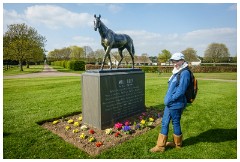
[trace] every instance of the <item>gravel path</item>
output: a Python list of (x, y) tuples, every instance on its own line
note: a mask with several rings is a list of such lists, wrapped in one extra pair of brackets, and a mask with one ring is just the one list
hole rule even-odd
[(54, 69), (48, 65), (46, 65), (45, 63), (44, 68), (42, 72), (35, 73), (25, 74), (16, 75), (8, 76), (3, 76), (4, 79), (22, 78), (32, 78), (47, 77), (51, 77), (66, 76), (81, 76), (81, 74), (72, 73), (60, 72)]

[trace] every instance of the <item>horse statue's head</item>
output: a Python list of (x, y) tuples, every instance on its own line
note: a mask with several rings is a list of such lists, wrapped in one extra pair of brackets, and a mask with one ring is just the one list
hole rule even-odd
[(101, 16), (100, 14), (98, 18), (95, 13), (94, 18), (95, 18), (94, 23), (94, 29), (96, 32), (98, 27), (99, 28), (101, 23), (101, 19), (100, 21)]

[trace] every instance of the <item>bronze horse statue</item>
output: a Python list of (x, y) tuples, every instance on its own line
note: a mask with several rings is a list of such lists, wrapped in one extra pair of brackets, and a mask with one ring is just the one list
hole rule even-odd
[(103, 69), (106, 57), (108, 56), (108, 57), (110, 61), (110, 69), (112, 69), (112, 63), (110, 55), (110, 52), (112, 48), (117, 48), (121, 58), (117, 66), (117, 69), (121, 63), (122, 59), (123, 61), (123, 56), (122, 51), (126, 48), (130, 55), (132, 60), (132, 68), (134, 68), (134, 55), (135, 51), (134, 49), (133, 40), (128, 35), (124, 34), (117, 34), (110, 29), (108, 29), (100, 19), (101, 17), (101, 15), (100, 14), (98, 18), (95, 14), (94, 16), (95, 20), (94, 21), (94, 28), (96, 32), (98, 28), (101, 38), (101, 45), (104, 47), (105, 53), (101, 66), (101, 70)]

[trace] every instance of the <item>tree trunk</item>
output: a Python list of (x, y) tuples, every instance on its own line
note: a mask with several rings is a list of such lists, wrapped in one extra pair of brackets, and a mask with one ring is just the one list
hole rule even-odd
[(29, 61), (26, 61), (27, 68), (29, 68)]
[(19, 60), (19, 63), (20, 71), (24, 71), (23, 70), (22, 60)]

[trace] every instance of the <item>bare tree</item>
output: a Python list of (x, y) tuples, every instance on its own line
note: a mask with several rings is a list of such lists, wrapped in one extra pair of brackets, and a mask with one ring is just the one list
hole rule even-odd
[(228, 58), (230, 56), (229, 51), (225, 44), (219, 43), (211, 43), (207, 48), (204, 54), (204, 56), (206, 60), (207, 61), (212, 62), (214, 63), (219, 62), (224, 58)]
[(197, 53), (196, 55), (197, 51), (192, 48), (188, 48), (183, 51), (181, 52), (184, 54), (185, 58), (186, 61), (191, 62), (198, 60), (197, 59)]

